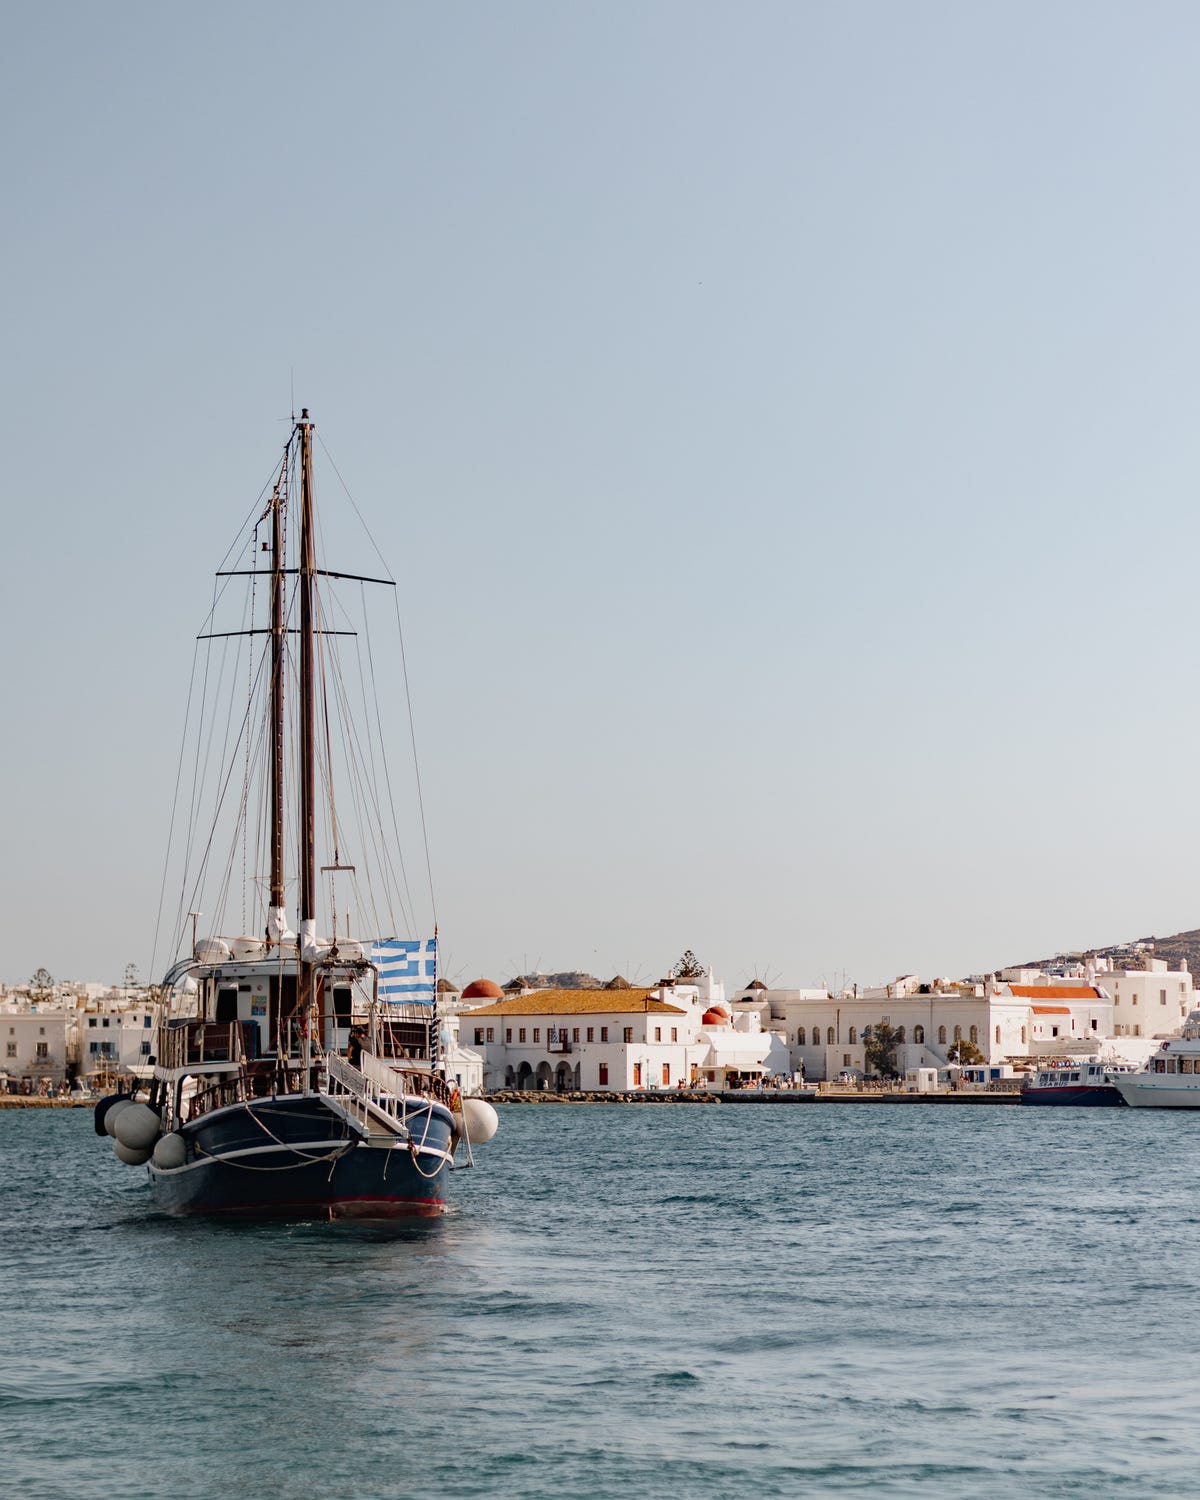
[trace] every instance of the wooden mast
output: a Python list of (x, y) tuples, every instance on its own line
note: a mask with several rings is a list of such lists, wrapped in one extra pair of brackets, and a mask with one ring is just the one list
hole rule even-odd
[[(301, 439), (300, 548), (298, 581), (300, 592), (299, 732), (300, 766), (300, 953), (298, 1007), (304, 1033), (306, 1060), (309, 1052), (308, 1026), (312, 1002), (313, 964), (305, 955), (306, 946), (315, 946), (315, 756), (314, 743), (315, 691), (313, 606), (315, 562), (313, 508), (311, 423), (307, 408), (302, 409), (298, 425)], [(305, 1088), (310, 1087), (306, 1069)]]
[[(271, 736), (270, 803), (271, 832), (270, 903), (272, 914), (282, 912), (285, 905), (284, 870), (284, 650), (285, 604), (283, 540), (283, 511), (289, 453), (285, 454), (279, 482), (272, 500), (271, 669), (271, 702), (270, 725)], [(269, 922), (267, 935), (269, 943), (280, 939)]]

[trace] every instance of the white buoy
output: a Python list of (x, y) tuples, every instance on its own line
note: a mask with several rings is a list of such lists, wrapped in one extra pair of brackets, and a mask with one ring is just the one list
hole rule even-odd
[(484, 1143), (492, 1139), (498, 1130), (499, 1117), (493, 1106), (481, 1098), (470, 1097), (463, 1100), (461, 1108), (465, 1129), (460, 1125), (459, 1134), (465, 1134), (472, 1146)]
[(114, 1143), (114, 1151), (116, 1155), (123, 1163), (135, 1166), (144, 1164), (151, 1158), (149, 1149), (136, 1150), (129, 1147), (118, 1139)]
[(151, 1150), (161, 1131), (161, 1125), (158, 1115), (145, 1104), (135, 1103), (120, 1112), (114, 1128), (115, 1139), (133, 1151)]
[(115, 1128), (118, 1117), (135, 1101), (127, 1098), (120, 1098), (110, 1105), (104, 1115), (104, 1129), (109, 1136), (115, 1137)]
[(162, 1136), (154, 1147), (152, 1158), (155, 1166), (164, 1170), (170, 1170), (182, 1166), (186, 1159), (186, 1144), (182, 1136), (174, 1131)]

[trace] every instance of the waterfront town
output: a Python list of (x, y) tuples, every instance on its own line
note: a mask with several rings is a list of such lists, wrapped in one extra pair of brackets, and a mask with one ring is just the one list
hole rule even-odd
[[(958, 980), (904, 975), (883, 986), (840, 990), (770, 987), (758, 978), (733, 993), (689, 952), (658, 984), (637, 986), (617, 975), (604, 983), (586, 976), (521, 976), (502, 985), (483, 977), (457, 988), (444, 978), (438, 982), (438, 1017), (445, 1065), (465, 1094), (625, 1094), (674, 1090), (718, 1091), (866, 1081), (881, 1071), (870, 1041), (886, 1027), (890, 1075), (935, 1088), (980, 1065), (994, 1078), (1018, 1079), (1041, 1064), (1086, 1056), (1141, 1065), (1165, 1038), (1177, 1035), (1198, 998), (1185, 960), (1175, 969), (1142, 944), (1112, 955), (1065, 959), (1040, 968), (1011, 968)], [(0, 1092), (27, 1097), (92, 1096), (152, 1074), (158, 1006), (156, 989), (136, 984), (57, 983), (43, 970), (27, 985), (0, 985)]]

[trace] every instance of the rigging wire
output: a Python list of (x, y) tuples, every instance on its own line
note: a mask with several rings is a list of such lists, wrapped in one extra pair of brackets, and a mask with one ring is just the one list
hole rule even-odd
[[(184, 873), (175, 920), (175, 946), (178, 951), (189, 910), (197, 910), (202, 892), (217, 903), (209, 915), (222, 923), (234, 894), (234, 872), (240, 848), (242, 925), (245, 932), (256, 931), (267, 904), (258, 871), (269, 852), (272, 836), (264, 792), (272, 755), (268, 732), (269, 649), (256, 653), (253, 635), (232, 634), (215, 653), (213, 640), (195, 644), (155, 931), (154, 961), (162, 933), (166, 886), (173, 852), (181, 842)], [(315, 620), (318, 630), (320, 710), (324, 733), (316, 757), (329, 800), (327, 836), (336, 865), (357, 840), (368, 857), (350, 878), (361, 927), (366, 913), (377, 937), (418, 931), (385, 736), (380, 684), (376, 672), (366, 590), (358, 579), (362, 629), (347, 632), (355, 641), (352, 653), (327, 632), (342, 623), (359, 623), (331, 579), (314, 583)], [(398, 601), (395, 607), (426, 873), (436, 929), (437, 914), (410, 685)], [(293, 699), (282, 725), (288, 766), (280, 815), (298, 837), (297, 807), (299, 771), (295, 754), (299, 710)], [(263, 523), (276, 497), (261, 508), (270, 480), (222, 561), (222, 573), (240, 548), (250, 545), (256, 562)], [(296, 663), (293, 633), (299, 586), (286, 584), (283, 668), (293, 682)], [(242, 625), (252, 632), (257, 616), (257, 584), (261, 570), (253, 566), (241, 611)], [(321, 446), (391, 583), (395, 581), (323, 440)], [(213, 626), (234, 574), (216, 579), (204, 629)], [(296, 470), (294, 432), (273, 475), (277, 487)], [(188, 740), (194, 733), (185, 838), (176, 836), (184, 812)], [(236, 704), (243, 646), (247, 653), (243, 711), (239, 719)], [(328, 899), (336, 923), (337, 891), (332, 874)], [(283, 534), (286, 555), (290, 526), (285, 506)], [(240, 763), (240, 794), (231, 799)], [(201, 818), (201, 809), (214, 805), (211, 820)], [(340, 810), (334, 797), (339, 785), (345, 801)], [(358, 685), (352, 693), (349, 679), (356, 671)]]
[[(398, 586), (394, 591), (397, 627), (413, 758), (414, 772), (427, 875), (436, 931), (437, 925), (437, 909), (422, 785), (403, 630), (399, 612)], [(341, 472), (318, 430), (317, 439), (388, 578), (394, 582), (394, 577)]]
[(193, 660), (178, 759), (175, 785), (168, 831), (167, 846), (165, 851), (149, 973), (153, 977), (157, 975), (157, 958), (170, 860), (187, 746), (187, 730), (192, 708), (200, 644), (198, 640), (194, 644)]

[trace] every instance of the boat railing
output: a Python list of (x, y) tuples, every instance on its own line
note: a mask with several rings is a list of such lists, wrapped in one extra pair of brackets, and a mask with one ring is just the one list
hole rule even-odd
[(247, 1053), (243, 1024), (239, 1022), (209, 1023), (198, 1020), (187, 1020), (181, 1023), (177, 1021), (160, 1026), (158, 1056), (160, 1065), (169, 1070), (211, 1062), (242, 1062)]
[(244, 1082), (238, 1075), (228, 1075), (217, 1079), (191, 1094), (184, 1104), (184, 1118), (190, 1122), (216, 1109), (246, 1101), (246, 1092)]

